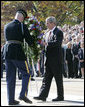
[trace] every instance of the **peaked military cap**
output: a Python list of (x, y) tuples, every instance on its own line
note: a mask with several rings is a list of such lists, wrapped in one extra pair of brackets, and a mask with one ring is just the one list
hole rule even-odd
[(21, 9), (17, 10), (17, 12), (22, 13), (25, 19), (27, 16), (27, 12), (25, 10)]

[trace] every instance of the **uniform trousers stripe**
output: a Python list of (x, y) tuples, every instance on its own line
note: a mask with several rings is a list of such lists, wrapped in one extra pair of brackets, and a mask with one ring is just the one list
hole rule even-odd
[[(28, 69), (28, 64), (27, 64), (27, 61), (25, 61), (26, 68), (29, 75), (29, 69)], [(31, 75), (30, 74), (29, 81), (28, 81), (28, 86), (29, 86), (29, 83), (31, 79)], [(27, 96), (27, 91), (25, 92), (25, 96)], [(27, 88), (28, 88), (28, 87)], [(27, 89), (28, 90), (28, 89)]]

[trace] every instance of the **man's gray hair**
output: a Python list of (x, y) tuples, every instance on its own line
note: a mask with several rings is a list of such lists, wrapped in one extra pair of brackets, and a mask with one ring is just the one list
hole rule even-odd
[(16, 19), (19, 17), (24, 17), (22, 13), (18, 12), (17, 12), (15, 16), (15, 20)]
[(48, 21), (51, 23), (57, 24), (56, 18), (52, 16), (46, 18), (46, 24), (47, 22)]

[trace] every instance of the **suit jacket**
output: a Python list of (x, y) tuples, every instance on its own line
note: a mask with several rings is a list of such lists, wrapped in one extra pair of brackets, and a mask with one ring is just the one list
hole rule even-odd
[(73, 51), (71, 49), (67, 48), (66, 51), (66, 61), (67, 59), (68, 63), (72, 63), (73, 57), (73, 55), (71, 51)]
[(80, 41), (79, 44), (73, 44), (72, 51), (74, 55), (74, 56), (79, 54), (78, 53), (78, 52), (80, 48)]
[(53, 32), (53, 35), (49, 43), (48, 44), (46, 51), (46, 55), (47, 59), (46, 63), (47, 61), (51, 60), (52, 63), (60, 62), (61, 64), (62, 58), (62, 48), (61, 48), (63, 37), (63, 32), (56, 27)]
[(84, 51), (81, 47), (78, 52), (79, 61), (80, 60), (84, 60)]

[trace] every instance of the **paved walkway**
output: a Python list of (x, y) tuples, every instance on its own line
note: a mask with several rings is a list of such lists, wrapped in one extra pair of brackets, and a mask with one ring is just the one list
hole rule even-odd
[[(16, 106), (84, 106), (84, 79), (69, 79), (65, 78), (63, 79), (64, 83), (64, 99), (66, 100), (57, 102), (52, 102), (52, 99), (57, 97), (56, 87), (55, 82), (55, 80), (53, 79), (50, 90), (49, 95), (46, 102), (34, 100), (33, 98), (34, 96), (38, 96), (39, 92), (42, 82), (42, 78), (38, 77), (35, 77), (35, 81), (31, 81), (29, 85), (29, 89), (28, 96), (30, 100), (32, 100), (33, 103), (32, 104), (28, 104), (22, 101), (21, 100), (19, 105)], [(6, 82), (5, 75), (4, 73), (4, 78), (1, 79), (1, 106), (8, 106), (7, 101), (7, 95)], [(16, 85), (16, 92), (15, 92), (16, 94), (15, 97), (17, 101), (18, 99), (21, 88), (22, 81), (17, 78)]]

